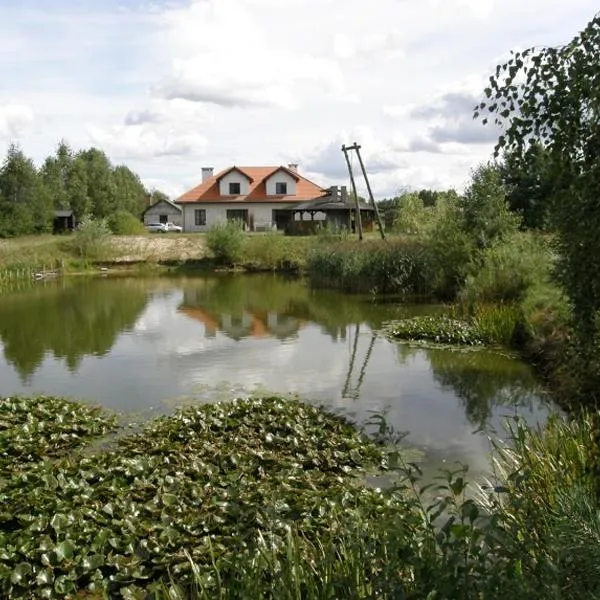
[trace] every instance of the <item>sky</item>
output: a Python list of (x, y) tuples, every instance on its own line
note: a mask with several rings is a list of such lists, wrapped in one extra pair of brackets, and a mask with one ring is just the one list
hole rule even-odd
[(92, 146), (103, 149), (115, 164), (125, 164), (138, 173), (146, 186), (164, 191), (174, 198), (200, 182), (202, 167), (254, 166), (298, 163), (300, 172), (324, 187), (349, 183), (342, 145), (358, 142), (376, 198), (390, 197), (405, 189), (464, 187), (474, 166), (489, 159), (499, 132), (472, 119), (472, 108), (480, 99), (488, 77), (512, 49), (567, 43), (598, 11), (597, 0), (349, 0), (0, 0), (0, 156), (13, 141), (40, 165), (63, 138), (75, 150)]

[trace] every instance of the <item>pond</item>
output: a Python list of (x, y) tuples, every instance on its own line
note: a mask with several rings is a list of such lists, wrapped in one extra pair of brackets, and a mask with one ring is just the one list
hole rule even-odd
[(516, 358), (493, 350), (465, 351), (415, 348), (403, 343), (393, 343), (375, 334), (386, 320), (440, 311), (441, 306), (410, 306), (309, 288), (302, 280), (262, 275), (212, 275), (197, 277), (85, 277), (42, 283), (28, 291), (0, 296), (0, 397), (16, 393), (42, 393), (88, 399), (138, 417), (172, 410), (177, 403), (194, 399), (208, 402), (254, 391), (291, 392), (345, 414), (361, 425), (375, 412), (386, 412), (386, 420), (398, 431), (408, 431), (407, 443), (422, 452), (425, 469), (459, 461), (467, 463), (476, 474), (487, 469), (488, 431), (501, 431), (506, 416), (521, 415), (531, 423), (544, 421), (549, 407), (529, 368)]

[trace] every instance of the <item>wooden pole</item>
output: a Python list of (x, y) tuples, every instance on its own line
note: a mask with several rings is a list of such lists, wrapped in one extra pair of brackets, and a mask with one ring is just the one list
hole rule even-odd
[(359, 241), (363, 239), (362, 223), (360, 211), (360, 205), (353, 173), (346, 146), (343, 144), (342, 148), (346, 161), (351, 183), (353, 193), (355, 198), (356, 208), (356, 222), (358, 231)]
[(361, 156), (360, 151), (361, 146), (355, 142), (348, 150), (355, 150), (358, 157), (359, 162), (369, 195), (370, 201), (374, 207), (379, 228), (382, 239), (386, 239), (383, 225), (379, 211), (373, 195), (372, 191), (365, 167)]

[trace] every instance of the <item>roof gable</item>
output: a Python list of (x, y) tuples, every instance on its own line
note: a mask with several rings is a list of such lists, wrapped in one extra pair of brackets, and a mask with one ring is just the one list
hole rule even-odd
[(145, 214), (150, 210), (156, 207), (162, 203), (163, 203), (176, 210), (181, 213), (182, 209), (182, 208), (173, 202), (167, 199), (161, 199), (146, 208), (142, 214)]
[(281, 166), (277, 168), (270, 174), (265, 178), (265, 181), (269, 179), (279, 172), (284, 172), (293, 178), (297, 183), (300, 179), (300, 178), (297, 173), (286, 167), (282, 166)]
[(222, 172), (216, 177), (216, 182), (218, 183), (226, 176), (233, 172), (238, 172), (246, 178), (250, 182), (248, 183), (253, 183), (253, 179), (244, 169), (234, 166)]
[[(320, 198), (329, 192), (296, 172), (281, 166), (251, 167), (240, 167), (234, 166), (223, 170), (180, 196), (175, 202), (179, 204), (194, 203), (221, 203), (225, 204), (251, 202), (262, 202), (275, 203), (288, 202), (292, 203)], [(250, 185), (248, 194), (234, 197), (220, 195), (219, 183), (222, 178), (234, 169), (240, 172), (248, 178)], [(296, 194), (273, 197), (266, 194), (266, 181), (281, 169), (296, 179)]]

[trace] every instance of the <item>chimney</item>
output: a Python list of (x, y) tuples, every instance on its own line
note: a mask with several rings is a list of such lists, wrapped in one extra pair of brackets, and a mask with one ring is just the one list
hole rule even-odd
[(151, 206), (153, 202), (153, 196), (151, 192), (149, 192), (146, 194), (147, 202), (148, 206)]
[(202, 170), (202, 182), (204, 182), (211, 178), (213, 175), (214, 170), (213, 167), (203, 167)]
[(341, 186), (341, 202), (342, 202), (346, 204), (348, 203), (348, 193), (347, 186)]
[(329, 191), (330, 191), (331, 201), (335, 202), (339, 201), (339, 190), (338, 186), (334, 185), (335, 186), (330, 186)]
[(288, 164), (288, 169), (293, 172), (296, 173), (298, 172), (298, 164), (296, 163), (292, 163)]

